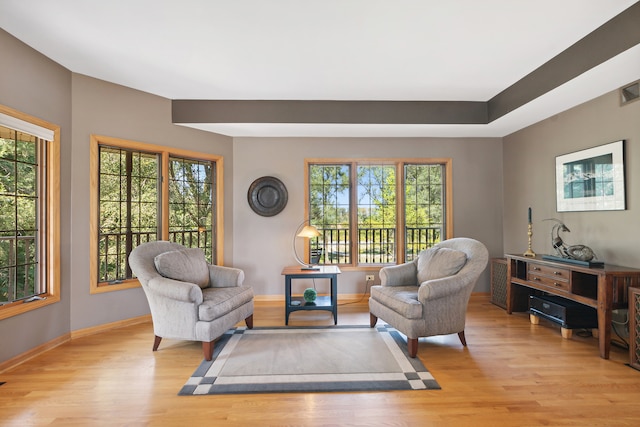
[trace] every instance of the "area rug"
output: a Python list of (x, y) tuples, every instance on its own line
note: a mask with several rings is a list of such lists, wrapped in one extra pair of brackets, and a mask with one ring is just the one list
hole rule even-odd
[(256, 328), (250, 330), (243, 327), (230, 330), (215, 342), (213, 360), (202, 362), (180, 391), (179, 395), (237, 394), (262, 393), (376, 391), (393, 390), (429, 390), (440, 389), (438, 383), (418, 358), (409, 358), (405, 338), (396, 330), (387, 325), (374, 328), (366, 326), (300, 327)]

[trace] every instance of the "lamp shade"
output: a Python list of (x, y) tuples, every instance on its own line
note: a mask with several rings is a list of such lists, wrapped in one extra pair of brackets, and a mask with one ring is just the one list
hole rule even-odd
[(318, 237), (322, 234), (317, 230), (317, 228), (311, 225), (305, 225), (302, 229), (297, 235), (297, 237), (307, 238), (311, 238)]

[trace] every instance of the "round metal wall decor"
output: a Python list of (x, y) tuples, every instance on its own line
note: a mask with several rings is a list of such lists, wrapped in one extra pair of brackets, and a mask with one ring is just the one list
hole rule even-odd
[(249, 204), (253, 211), (262, 216), (273, 216), (281, 212), (287, 204), (288, 198), (288, 193), (284, 184), (277, 178), (270, 176), (267, 176), (256, 179), (250, 186), (247, 195)]

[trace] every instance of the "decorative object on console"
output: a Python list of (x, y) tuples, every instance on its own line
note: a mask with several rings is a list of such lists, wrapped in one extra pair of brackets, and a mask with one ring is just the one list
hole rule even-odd
[(570, 245), (565, 244), (559, 233), (562, 232), (570, 232), (570, 230), (564, 223), (557, 219), (553, 218), (548, 218), (543, 221), (554, 221), (557, 223), (552, 227), (551, 236), (551, 243), (556, 253), (556, 256), (546, 256), (546, 259), (549, 259), (558, 261), (568, 260), (581, 261), (585, 263), (596, 264), (604, 264), (602, 263), (595, 263), (591, 261), (596, 258), (595, 254), (591, 248), (585, 245)]
[(522, 255), (529, 257), (534, 257), (536, 256), (535, 252), (532, 251), (532, 237), (533, 233), (532, 228), (532, 210), (530, 206), (528, 209), (528, 248), (526, 252)]
[(625, 210), (624, 153), (624, 140), (614, 142), (584, 150), (556, 157), (556, 186), (557, 212), (578, 211)]
[(282, 211), (286, 205), (288, 200), (288, 193), (284, 184), (277, 178), (270, 176), (265, 176), (255, 180), (250, 186), (248, 192), (248, 202), (253, 211), (262, 216), (268, 217), (276, 215)]
[(320, 269), (316, 266), (311, 265), (317, 260), (313, 258), (311, 263), (305, 263), (298, 255), (296, 249), (296, 238), (299, 237), (307, 239), (321, 236), (321, 234), (316, 227), (310, 224), (310, 220), (306, 219), (296, 228), (293, 239), (293, 253), (296, 260), (302, 267), (303, 270), (318, 270)]

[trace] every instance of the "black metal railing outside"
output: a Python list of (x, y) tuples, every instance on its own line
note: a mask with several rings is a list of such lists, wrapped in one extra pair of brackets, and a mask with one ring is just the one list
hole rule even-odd
[[(131, 239), (133, 249), (145, 242), (157, 240), (157, 232), (150, 232), (112, 233), (101, 233), (99, 241), (99, 282), (118, 283), (124, 279), (133, 277), (128, 265), (125, 240)], [(396, 245), (396, 233), (395, 228), (359, 228), (358, 233), (358, 264), (384, 264), (395, 263)], [(319, 229), (321, 236), (311, 242), (311, 249), (314, 254), (320, 254), (317, 263), (322, 264), (351, 264), (349, 229)], [(443, 230), (439, 227), (413, 227), (405, 229), (405, 261), (411, 261), (423, 250), (428, 248), (441, 241)], [(211, 253), (210, 243), (212, 236), (211, 230), (194, 230), (170, 231), (168, 240), (190, 247), (201, 247), (210, 259)]]
[[(132, 278), (133, 276), (128, 264), (128, 255), (126, 242), (130, 239), (132, 249), (146, 242), (158, 240), (158, 236), (156, 231), (143, 231), (141, 232), (117, 233), (101, 233), (99, 236), (99, 272), (98, 282), (118, 283), (123, 280)], [(197, 229), (191, 230), (169, 231), (169, 240), (183, 245), (187, 247), (201, 247), (210, 261), (211, 259), (212, 250), (210, 247), (212, 232), (210, 229)]]
[[(396, 233), (395, 228), (359, 228), (358, 233), (358, 263), (367, 264), (380, 264), (395, 263), (396, 243)], [(327, 229), (317, 228), (322, 235), (312, 243), (311, 251), (319, 250), (322, 254), (319, 264), (350, 264), (350, 250), (349, 229)], [(423, 250), (428, 248), (441, 241), (443, 233), (441, 227), (407, 227), (405, 231), (405, 261), (411, 261)]]
[(441, 227), (407, 227), (405, 230), (405, 246), (406, 250), (405, 257), (405, 261), (412, 261), (421, 251), (431, 247), (442, 240), (443, 233)]
[(37, 263), (35, 255), (36, 245), (36, 236), (4, 236), (0, 238), (0, 248), (2, 249), (3, 259), (7, 263), (0, 268), (0, 304), (8, 303), (35, 295), (38, 292), (35, 274), (35, 270)]

